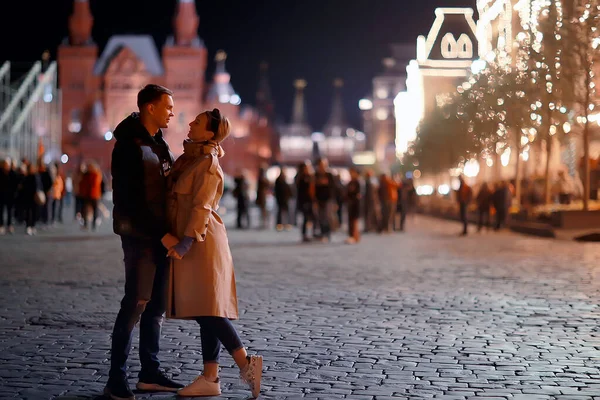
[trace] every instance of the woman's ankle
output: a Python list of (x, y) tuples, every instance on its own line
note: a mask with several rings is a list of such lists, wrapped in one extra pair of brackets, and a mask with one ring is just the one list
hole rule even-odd
[(219, 378), (218, 374), (209, 374), (203, 373), (202, 376), (204, 376), (205, 379), (210, 382), (217, 382)]

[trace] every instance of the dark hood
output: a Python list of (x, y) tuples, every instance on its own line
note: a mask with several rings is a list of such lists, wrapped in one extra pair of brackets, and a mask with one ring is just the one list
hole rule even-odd
[[(146, 141), (148, 140), (153, 141), (153, 138), (143, 125), (142, 125), (139, 114), (138, 112), (134, 112), (126, 118), (120, 123), (118, 125), (113, 132), (114, 136), (117, 141), (125, 141), (132, 140), (136, 138)], [(160, 131), (155, 135), (162, 137), (162, 132)]]

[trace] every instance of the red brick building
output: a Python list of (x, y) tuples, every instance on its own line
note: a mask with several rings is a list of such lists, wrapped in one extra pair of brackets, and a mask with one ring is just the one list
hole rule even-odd
[(66, 166), (71, 171), (82, 161), (95, 160), (105, 172), (109, 170), (111, 152), (114, 145), (111, 132), (122, 119), (137, 109), (136, 98), (138, 90), (148, 83), (161, 84), (173, 90), (176, 116), (170, 127), (165, 132), (165, 137), (177, 157), (182, 151), (182, 142), (188, 133), (188, 124), (199, 112), (217, 107), (230, 118), (233, 126), (232, 139), (225, 142), (223, 148), (231, 155), (223, 160), (225, 172), (231, 174), (241, 167), (253, 172), (261, 162), (270, 162), (272, 155), (273, 131), (271, 127), (271, 119), (259, 109), (241, 106), (241, 100), (231, 86), (229, 74), (225, 70), (225, 52), (217, 53), (217, 69), (212, 82), (206, 83), (207, 50), (197, 33), (199, 21), (194, 0), (179, 0), (174, 18), (173, 35), (168, 38), (160, 51), (150, 35), (116, 35), (111, 37), (101, 53), (91, 37), (93, 19), (88, 0), (74, 0), (73, 12), (69, 19), (69, 36), (58, 50), (59, 80), (62, 92), (62, 149), (70, 160)]

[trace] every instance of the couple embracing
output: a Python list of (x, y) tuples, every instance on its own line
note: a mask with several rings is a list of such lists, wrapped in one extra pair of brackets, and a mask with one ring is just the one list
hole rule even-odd
[[(184, 140), (184, 153), (175, 161), (160, 130), (167, 128), (174, 111), (173, 93), (167, 88), (157, 85), (147, 85), (138, 93), (137, 104), (140, 112), (129, 115), (114, 131), (116, 142), (113, 152), (111, 170), (113, 179), (114, 231), (121, 237), (125, 268), (125, 292), (112, 334), (111, 359), (109, 377), (104, 393), (114, 400), (135, 399), (127, 381), (126, 364), (131, 347), (133, 329), (139, 321), (140, 331), (139, 348), (141, 367), (137, 389), (143, 391), (171, 391), (183, 396), (218, 396), (221, 392), (218, 373), (221, 344), (226, 348), (240, 369), (240, 376), (255, 397), (259, 396), (262, 371), (262, 357), (248, 354), (230, 320), (238, 319), (235, 277), (232, 258), (224, 225), (216, 211), (223, 192), (223, 172), (218, 161), (224, 154), (220, 144), (230, 133), (230, 121), (216, 109), (199, 114), (189, 125), (188, 139)], [(160, 333), (165, 312), (168, 318), (195, 320), (199, 324), (204, 367), (202, 375), (186, 386), (173, 381), (161, 370), (158, 358)]]

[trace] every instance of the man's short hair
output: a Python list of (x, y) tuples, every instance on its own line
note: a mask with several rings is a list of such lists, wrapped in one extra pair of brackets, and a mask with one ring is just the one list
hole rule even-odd
[(137, 99), (137, 104), (139, 109), (148, 104), (156, 102), (161, 99), (162, 95), (166, 94), (173, 97), (173, 92), (167, 88), (159, 85), (153, 84), (148, 84), (142, 89), (138, 92)]

